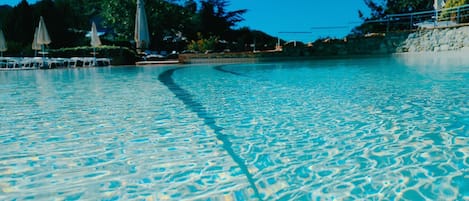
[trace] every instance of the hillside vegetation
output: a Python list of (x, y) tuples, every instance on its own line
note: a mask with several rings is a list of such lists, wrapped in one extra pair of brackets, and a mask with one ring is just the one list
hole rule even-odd
[[(100, 38), (105, 45), (123, 46), (133, 48), (134, 23), (136, 8), (136, 1), (132, 0), (42, 0), (32, 5), (28, 4), (26, 0), (22, 0), (19, 4), (14, 7), (4, 6), (0, 7), (0, 25), (6, 36), (9, 48), (8, 52), (14, 54), (32, 54), (31, 46), (35, 28), (38, 23), (40, 15), (44, 17), (52, 42), (49, 47), (53, 49), (68, 47), (89, 46), (89, 38), (85, 37), (91, 27), (92, 20), (97, 24), (99, 31), (106, 33)], [(274, 48), (277, 39), (259, 31), (251, 30), (247, 27), (235, 28), (238, 23), (244, 20), (243, 15), (248, 10), (238, 10), (230, 11), (226, 9), (230, 3), (226, 0), (145, 0), (145, 6), (151, 38), (151, 44), (149, 49), (159, 51), (183, 51), (189, 47), (193, 47), (198, 50), (195, 45), (187, 46), (202, 41), (216, 40), (210, 46), (203, 48), (218, 51), (230, 49), (232, 51), (242, 51), (250, 49), (250, 44), (256, 41), (257, 49)]]

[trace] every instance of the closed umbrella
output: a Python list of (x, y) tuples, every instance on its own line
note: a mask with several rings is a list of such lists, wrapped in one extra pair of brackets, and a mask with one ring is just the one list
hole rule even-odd
[(135, 33), (134, 37), (136, 45), (137, 50), (141, 50), (147, 48), (150, 42), (150, 40), (147, 21), (145, 9), (143, 0), (137, 0), (137, 6), (135, 22)]
[(96, 65), (96, 53), (95, 49), (101, 45), (101, 42), (99, 38), (96, 26), (94, 22), (92, 23), (91, 34), (91, 41), (90, 43), (93, 48), (94, 62)]
[(101, 45), (101, 43), (100, 39), (98, 35), (97, 29), (95, 24), (93, 21), (91, 31), (91, 41), (90, 43), (92, 47), (97, 47)]
[(445, 1), (443, 0), (434, 0), (434, 4), (433, 6), (435, 10), (435, 21), (438, 21), (438, 11), (442, 9), (445, 5)]
[(33, 40), (32, 45), (32, 49), (35, 50), (35, 56), (37, 56), (37, 51), (40, 50), (41, 50), (41, 44), (40, 46), (37, 42), (37, 37), (38, 27), (36, 27)]
[(433, 5), (435, 10), (439, 10), (443, 8), (445, 5), (445, 1), (443, 0), (434, 0), (434, 5)]
[(5, 38), (2, 30), (0, 30), (0, 57), (3, 57), (3, 52), (7, 51), (7, 46)]
[(37, 36), (36, 40), (37, 44), (41, 46), (43, 58), (43, 61), (45, 61), (45, 50), (44, 52), (45, 45), (47, 45), (51, 43), (51, 40), (46, 27), (43, 17), (41, 15), (40, 19), (40, 23), (39, 21)]

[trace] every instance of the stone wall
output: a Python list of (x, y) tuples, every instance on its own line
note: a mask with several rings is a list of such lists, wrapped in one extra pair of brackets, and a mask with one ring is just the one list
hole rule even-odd
[(399, 33), (376, 34), (363, 37), (347, 38), (343, 40), (316, 41), (310, 49), (312, 55), (317, 56), (354, 55), (367, 55), (384, 54), (388, 54), (395, 53), (397, 48), (401, 46), (404, 40), (406, 40), (409, 33), (407, 32), (403, 32)]
[(398, 32), (383, 34), (374, 34), (364, 37), (360, 37), (341, 39), (330, 39), (316, 42), (312, 44), (308, 45), (284, 46), (282, 52), (260, 52), (254, 53), (250, 52), (234, 53), (195, 54), (189, 55), (179, 55), (179, 59), (181, 63), (197, 63), (201, 62), (205, 63), (218, 62), (228, 63), (235, 62), (252, 62), (278, 60), (300, 59), (332, 58), (354, 56), (383, 55), (396, 53), (417, 52), (431, 52), (458, 51), (469, 52), (469, 26), (464, 26), (460, 27), (418, 30), (413, 32)]
[(434, 29), (424, 29), (411, 32), (404, 32), (381, 34), (376, 34), (366, 37), (349, 38), (344, 40), (335, 40), (315, 42), (309, 51), (313, 55), (325, 56), (344, 55), (362, 55), (385, 54), (412, 52), (432, 52), (455, 51), (469, 51), (469, 26), (463, 26), (459, 27), (454, 27)]
[(461, 27), (436, 29), (419, 30), (415, 32), (408, 35), (407, 39), (403, 42), (401, 46), (396, 49), (396, 52), (431, 52), (454, 51), (469, 51), (469, 26), (465, 26)]

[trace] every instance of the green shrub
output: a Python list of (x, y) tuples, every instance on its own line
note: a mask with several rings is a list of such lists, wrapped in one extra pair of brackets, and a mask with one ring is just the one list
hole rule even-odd
[(469, 3), (469, 0), (447, 0), (445, 6), (445, 8), (449, 8), (462, 6)]
[(215, 50), (217, 42), (218, 42), (218, 38), (216, 37), (211, 36), (211, 37), (207, 39), (203, 38), (202, 37), (200, 33), (198, 33), (198, 38), (200, 38), (196, 41), (192, 40), (189, 44), (188, 46), (188, 50), (190, 50), (203, 53), (211, 50)]
[[(460, 23), (465, 23), (469, 22), (469, 12), (467, 11), (463, 11), (459, 13), (459, 18), (458, 20), (458, 15), (455, 10), (451, 9), (450, 12), (446, 11), (443, 11), (441, 15), (441, 18), (446, 20), (457, 21), (459, 20)], [(459, 7), (464, 5), (469, 4), (469, 0), (447, 0), (445, 6), (445, 8), (450, 8)]]
[[(114, 46), (101, 46), (95, 49), (96, 53), (96, 57), (101, 58), (111, 58), (111, 65), (128, 65), (135, 64), (137, 57), (135, 51), (130, 49), (126, 47)], [(50, 50), (49, 51), (51, 57), (62, 57), (66, 58), (75, 57), (93, 57), (93, 47), (75, 47), (73, 48), (65, 48)]]

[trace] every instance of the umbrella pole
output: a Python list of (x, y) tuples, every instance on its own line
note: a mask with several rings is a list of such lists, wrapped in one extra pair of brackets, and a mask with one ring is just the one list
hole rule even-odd
[(45, 68), (46, 64), (45, 57), (45, 50), (44, 45), (41, 45), (42, 53), (42, 68)]
[(96, 50), (95, 49), (97, 48), (93, 47), (93, 50), (94, 62), (93, 66), (96, 66)]

